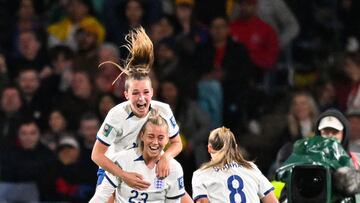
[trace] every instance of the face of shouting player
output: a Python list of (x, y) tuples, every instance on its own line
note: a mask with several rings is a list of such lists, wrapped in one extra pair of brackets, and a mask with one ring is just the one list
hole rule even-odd
[(143, 149), (143, 156), (145, 160), (154, 160), (158, 159), (161, 154), (162, 151), (168, 142), (168, 130), (166, 126), (167, 125), (155, 125), (151, 123), (147, 123), (146, 129), (145, 129), (144, 133), (142, 133), (140, 138), (143, 143), (144, 148)]
[(149, 111), (150, 102), (153, 95), (153, 90), (151, 86), (151, 82), (149, 78), (144, 80), (133, 80), (129, 81), (129, 85), (128, 89), (124, 92), (126, 99), (130, 101), (131, 105), (132, 112), (138, 117), (141, 118), (145, 116), (146, 116)]

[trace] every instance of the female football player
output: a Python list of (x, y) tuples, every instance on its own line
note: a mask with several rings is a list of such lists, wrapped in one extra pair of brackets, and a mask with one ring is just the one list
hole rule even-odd
[(131, 171), (136, 173), (143, 174), (144, 179), (151, 184), (147, 189), (141, 191), (130, 186), (117, 177), (108, 172), (105, 172), (105, 178), (97, 188), (96, 193), (90, 201), (89, 203), (106, 202), (112, 194), (116, 189), (116, 202), (126, 203), (129, 202), (149, 202), (156, 203), (171, 202), (178, 203), (185, 193), (183, 181), (183, 171), (181, 165), (174, 159), (169, 160), (171, 169), (169, 176), (163, 179), (158, 178), (155, 171), (155, 167), (163, 152), (163, 150), (169, 140), (168, 135), (168, 125), (164, 118), (159, 115), (156, 110), (151, 110), (150, 114), (140, 131), (138, 138), (140, 141), (140, 147), (134, 148), (116, 153), (114, 155), (111, 159), (119, 167), (126, 171)]
[(219, 203), (231, 203), (240, 202), (244, 203), (249, 202), (260, 202), (260, 200), (264, 203), (277, 203), (278, 201), (273, 192), (273, 187), (271, 184), (261, 172), (254, 163), (245, 160), (242, 155), (238, 147), (233, 133), (229, 129), (222, 127), (214, 130), (210, 133), (208, 143), (208, 151), (211, 156), (211, 160), (194, 172), (192, 180), (193, 194), (193, 198), (195, 202), (200, 203), (216, 202)]

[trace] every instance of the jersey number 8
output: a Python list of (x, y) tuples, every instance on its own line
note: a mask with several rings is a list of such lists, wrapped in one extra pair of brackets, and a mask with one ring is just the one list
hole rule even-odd
[[(246, 203), (246, 199), (245, 194), (242, 190), (244, 187), (243, 181), (241, 177), (236, 175), (233, 175), (229, 177), (227, 181), (228, 188), (230, 191), (229, 198), (231, 203), (236, 203), (235, 199), (235, 195), (238, 194), (240, 195), (241, 199), (241, 203)], [(236, 186), (235, 188), (233, 184), (235, 180), (238, 184), (237, 188)]]

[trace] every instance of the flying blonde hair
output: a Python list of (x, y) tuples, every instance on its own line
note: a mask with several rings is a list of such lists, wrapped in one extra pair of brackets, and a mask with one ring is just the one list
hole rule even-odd
[(239, 148), (238, 148), (234, 134), (229, 129), (224, 127), (220, 127), (210, 132), (209, 139), (209, 143), (212, 147), (216, 151), (211, 161), (206, 163), (201, 166), (201, 169), (206, 169), (212, 167), (224, 168), (225, 165), (234, 162), (238, 163), (244, 167), (249, 169), (253, 168), (249, 161), (244, 159)]
[[(129, 54), (127, 58), (122, 64), (118, 64), (114, 62), (110, 61), (106, 61), (99, 64), (99, 68), (105, 64), (112, 64), (119, 68), (121, 72), (113, 82), (113, 85), (123, 74), (127, 75), (126, 81), (130, 79), (141, 80), (149, 78), (149, 73), (153, 64), (154, 60), (153, 48), (153, 44), (143, 28), (141, 26), (132, 30), (126, 35), (125, 39), (128, 44), (122, 46), (127, 47)], [(125, 87), (127, 90), (127, 81), (125, 83)]]

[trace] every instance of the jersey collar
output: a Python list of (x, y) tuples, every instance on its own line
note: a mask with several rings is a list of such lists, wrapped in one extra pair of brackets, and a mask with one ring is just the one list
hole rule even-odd
[[(126, 119), (126, 120), (136, 115), (135, 114), (133, 111), (132, 111), (131, 111)], [(152, 109), (151, 105), (150, 103), (149, 110), (150, 112)]]

